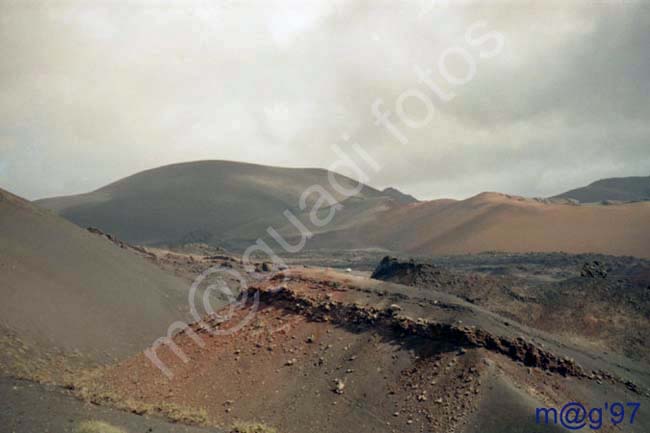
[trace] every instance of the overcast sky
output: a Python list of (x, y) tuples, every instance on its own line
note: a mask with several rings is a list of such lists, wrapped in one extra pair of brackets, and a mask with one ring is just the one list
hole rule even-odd
[[(444, 197), (464, 198), (486, 190), (545, 197), (604, 177), (650, 175), (650, 1), (451, 1), (447, 8), (442, 1), (236, 0), (136, 0), (66, 1), (0, 0), (0, 187), (31, 199), (89, 191), (137, 171), (180, 161), (224, 159), (294, 167), (327, 167), (338, 158), (330, 145), (356, 142), (383, 167), (379, 172), (368, 171), (371, 186), (394, 186), (423, 200)], [(375, 120), (371, 106), (379, 99), (406, 143)], [(445, 102), (419, 79), (415, 68), (432, 69), (431, 81), (456, 97)], [(457, 78), (468, 74), (468, 64), (476, 65), (474, 76), (462, 85)], [(438, 63), (448, 49), (444, 64), (455, 83), (448, 82)], [(403, 101), (405, 122), (396, 114), (397, 101)], [(485, 22), (473, 30), (470, 42), (465, 38), (469, 27), (476, 22)], [(426, 95), (430, 107), (414, 95)]]

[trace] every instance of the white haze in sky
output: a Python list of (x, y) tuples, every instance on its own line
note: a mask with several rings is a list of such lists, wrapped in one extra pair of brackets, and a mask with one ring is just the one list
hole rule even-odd
[[(0, 0), (0, 186), (30, 199), (89, 191), (141, 170), (175, 162), (205, 159), (224, 159), (292, 167), (328, 167), (337, 157), (330, 146), (337, 142), (344, 150), (357, 141), (383, 168), (368, 181), (376, 187), (394, 186), (421, 199), (445, 197), (465, 198), (485, 190), (544, 197), (606, 177), (650, 174), (650, 2), (561, 0), (469, 2), (401, 1), (277, 0), (128, 0), (66, 1)], [(442, 52), (454, 46), (470, 54), (477, 65), (474, 77), (469, 83), (457, 86), (445, 81), (437, 66)], [(396, 116), (396, 99), (410, 91), (427, 94), (435, 109), (426, 125), (412, 129)], [(495, 39), (479, 47), (468, 44), (464, 33), (475, 21), (487, 22), (475, 35), (497, 32), (504, 37), (499, 55), (482, 59), (481, 50), (496, 49)], [(408, 142), (403, 144), (384, 126), (376, 124), (371, 107), (378, 98)], [(432, 69), (432, 80), (456, 97), (445, 103), (418, 79), (415, 68)], [(406, 114), (420, 120), (427, 113), (419, 101), (411, 97), (405, 104)], [(452, 56), (448, 68), (459, 77), (467, 72), (467, 66)], [(352, 138), (347, 144), (340, 138), (347, 134)]]

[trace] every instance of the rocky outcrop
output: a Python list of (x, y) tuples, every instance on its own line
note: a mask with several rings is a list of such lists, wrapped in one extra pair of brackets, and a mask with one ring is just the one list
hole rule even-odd
[(389, 281), (406, 285), (422, 287), (437, 287), (452, 283), (456, 283), (464, 278), (444, 268), (424, 263), (418, 263), (413, 260), (405, 261), (401, 261), (396, 257), (385, 256), (378, 265), (371, 276), (371, 278), (384, 281)]
[(385, 256), (380, 262), (372, 273), (371, 278), (381, 280), (386, 280), (395, 276), (395, 275), (412, 273), (416, 268), (415, 263), (411, 261), (407, 263), (402, 263), (396, 257)]
[(605, 279), (608, 274), (608, 270), (605, 264), (598, 261), (589, 262), (585, 263), (582, 267), (581, 273), (581, 277), (590, 278), (600, 278)]
[(383, 190), (381, 194), (388, 196), (394, 200), (398, 203), (402, 204), (406, 204), (419, 203), (419, 201), (413, 196), (402, 192), (392, 187), (388, 187)]
[(415, 319), (402, 314), (399, 305), (392, 305), (386, 308), (349, 304), (332, 300), (319, 300), (301, 296), (285, 286), (270, 290), (253, 289), (261, 302), (278, 306), (307, 317), (311, 320), (329, 322), (339, 325), (364, 325), (403, 334), (438, 340), (442, 339), (461, 348), (468, 347), (481, 347), (505, 355), (530, 367), (536, 367), (567, 376), (587, 377), (582, 368), (571, 359), (558, 356), (520, 337), (513, 339), (494, 335), (476, 327), (447, 324), (419, 318)]

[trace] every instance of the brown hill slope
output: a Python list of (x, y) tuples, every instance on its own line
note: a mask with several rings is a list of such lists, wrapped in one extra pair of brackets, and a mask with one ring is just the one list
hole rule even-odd
[(34, 348), (34, 357), (56, 348), (68, 353), (77, 350), (95, 360), (103, 360), (109, 357), (124, 357), (140, 350), (165, 333), (170, 324), (184, 316), (181, 310), (187, 306), (186, 283), (164, 272), (141, 257), (119, 248), (111, 242), (88, 232), (55, 215), (5, 191), (0, 190), (0, 322), (2, 330), (10, 334), (12, 341)]
[(483, 193), (464, 201), (438, 200), (391, 209), (366, 224), (341, 231), (323, 234), (315, 237), (309, 245), (319, 247), (359, 248), (376, 247), (421, 254), (447, 254), (495, 251), (525, 252), (531, 251), (597, 252), (618, 255), (632, 255), (640, 257), (650, 257), (650, 232), (646, 229), (650, 218), (650, 203), (644, 202), (605, 206), (577, 206), (566, 204), (555, 204), (494, 193)]

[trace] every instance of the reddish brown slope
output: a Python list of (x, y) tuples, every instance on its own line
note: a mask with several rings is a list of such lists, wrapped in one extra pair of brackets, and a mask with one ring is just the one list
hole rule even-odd
[(337, 245), (350, 248), (377, 247), (423, 254), (439, 254), (468, 253), (486, 251), (507, 251), (516, 252), (539, 251), (592, 252), (643, 257), (650, 257), (650, 232), (647, 228), (650, 221), (650, 203), (644, 202), (603, 206), (577, 206), (566, 204), (552, 204), (495, 193), (483, 193), (464, 201), (438, 200), (414, 204), (385, 212), (370, 223), (351, 229), (323, 235), (314, 239), (312, 245), (330, 247)]

